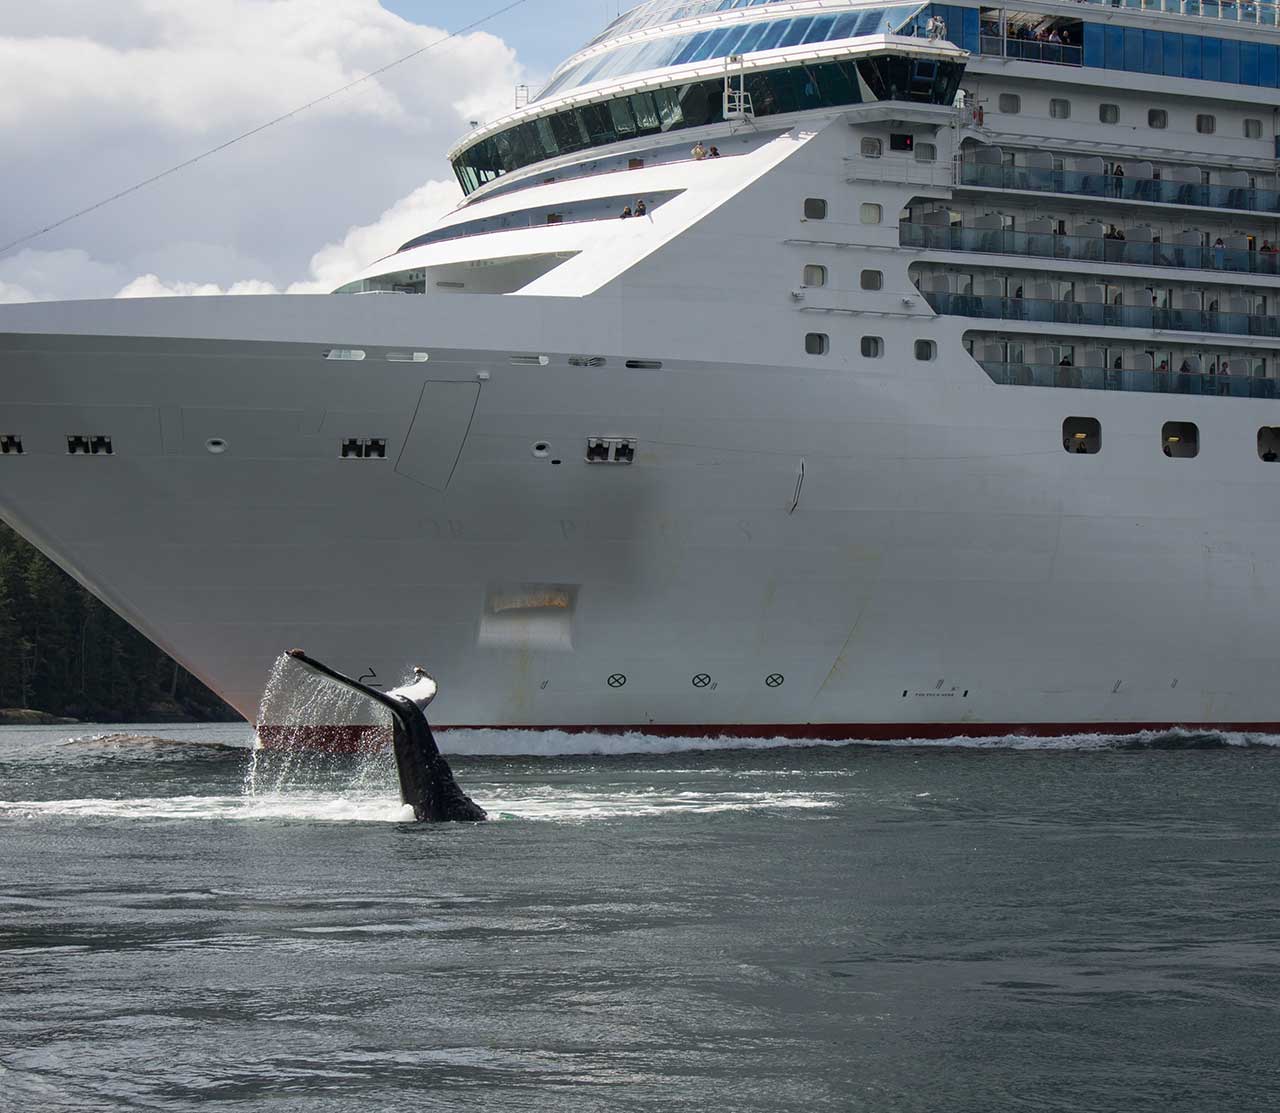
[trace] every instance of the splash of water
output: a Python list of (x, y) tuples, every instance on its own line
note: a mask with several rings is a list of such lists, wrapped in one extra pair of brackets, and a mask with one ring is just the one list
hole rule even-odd
[[(289, 655), (282, 655), (274, 662), (261, 702), (257, 719), (260, 732), (266, 724), (272, 731), (269, 749), (256, 740), (244, 778), (244, 795), (256, 799), (336, 793), (347, 799), (367, 800), (399, 797), (398, 779), (391, 744), (393, 727), (390, 713), (372, 700), (339, 686), (298, 665)], [(316, 730), (354, 725), (365, 729), (363, 746), (356, 753), (333, 753), (314, 747)]]

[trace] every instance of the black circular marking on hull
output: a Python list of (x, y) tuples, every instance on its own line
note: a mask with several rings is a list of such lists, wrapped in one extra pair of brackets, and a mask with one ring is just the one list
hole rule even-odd
[(696, 688), (707, 688), (711, 683), (711, 676), (706, 673), (698, 673), (692, 679), (692, 685)]
[(608, 677), (607, 683), (610, 688), (621, 688), (626, 684), (627, 680), (626, 674), (616, 673)]

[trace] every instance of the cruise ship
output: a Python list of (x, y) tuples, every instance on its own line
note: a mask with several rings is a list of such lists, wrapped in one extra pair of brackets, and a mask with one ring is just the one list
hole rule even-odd
[(1192, 729), (1280, 731), (1280, 458), (1280, 141), (1280, 24), (1274, 4), (1218, 0), (1022, 0), (1015, 6), (872, 4), (851, 0), (651, 0), (623, 14), (559, 67), (538, 95), (466, 136), (449, 155), (465, 196), (457, 209), (329, 295), (27, 304), (0, 308), (0, 516), (252, 720), (273, 659), (294, 644), (369, 684), (393, 686), (417, 663), (439, 678), (438, 725), (832, 739)]

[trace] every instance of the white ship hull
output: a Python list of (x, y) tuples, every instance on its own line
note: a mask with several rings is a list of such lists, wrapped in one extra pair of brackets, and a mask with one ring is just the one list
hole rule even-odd
[[(25, 454), (1, 459), (3, 517), (252, 719), (272, 659), (295, 643), (350, 673), (393, 683), (420, 662), (441, 680), (440, 724), (860, 737), (1186, 725), (1271, 729), (1280, 721), (1275, 642), (1268, 635), (1280, 580), (1279, 490), (1248, 444), (1253, 404), (1120, 394), (1090, 398), (1106, 429), (1106, 451), (1083, 459), (1062, 452), (1059, 427), (1077, 392), (996, 387), (970, 368), (896, 364), (871, 373), (756, 362), (775, 324), (761, 316), (703, 343), (697, 306), (655, 300), (641, 317), (618, 301), (587, 318), (568, 300), (470, 298), (427, 304), (411, 297), (199, 300), (182, 304), (184, 340), (171, 339), (173, 301), (13, 307), (1, 318), (6, 388), (0, 423), (25, 430)], [(1179, 418), (1184, 408), (1220, 453), (1189, 472), (1151, 451), (1151, 422)], [(495, 591), (563, 587), (570, 604), (486, 634)], [(584, 465), (585, 439), (597, 435), (636, 438), (634, 465)], [(393, 448), (383, 460), (338, 459), (339, 436), (385, 436)], [(113, 456), (67, 456), (65, 434), (114, 430)], [(332, 344), (363, 346), (362, 363), (321, 358)], [(654, 321), (689, 355), (652, 352)], [(429, 363), (387, 362), (385, 352), (429, 348)], [(626, 358), (662, 354), (663, 370), (624, 369)], [(569, 366), (574, 351), (605, 355), (605, 368)], [(546, 353), (547, 365), (511, 364), (512, 353)]]

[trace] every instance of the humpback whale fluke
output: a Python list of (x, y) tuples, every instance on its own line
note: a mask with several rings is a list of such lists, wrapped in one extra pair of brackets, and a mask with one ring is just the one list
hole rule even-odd
[(312, 658), (299, 649), (292, 649), (287, 655), (316, 673), (377, 703), (389, 711), (393, 721), (393, 743), (403, 802), (413, 808), (416, 820), (429, 822), (486, 820), (487, 813), (460, 789), (446, 760), (441, 754), (422, 709), (435, 697), (435, 681), (421, 669), (415, 669), (415, 682), (401, 693), (372, 689)]

